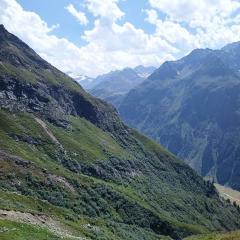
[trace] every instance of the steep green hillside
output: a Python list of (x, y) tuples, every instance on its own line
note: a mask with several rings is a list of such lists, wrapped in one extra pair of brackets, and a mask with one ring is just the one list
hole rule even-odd
[[(63, 74), (43, 60), (21, 41), (0, 27), (0, 60), (2, 68), (0, 76), (0, 217), (0, 237), (6, 239), (27, 239), (31, 233), (33, 239), (54, 239), (61, 237), (65, 239), (134, 239), (138, 240), (179, 239), (190, 235), (218, 231), (234, 230), (240, 227), (239, 209), (219, 197), (212, 183), (205, 181), (188, 166), (157, 144), (124, 125), (113, 108), (107, 104), (90, 96)], [(42, 74), (48, 72), (47, 76)]]

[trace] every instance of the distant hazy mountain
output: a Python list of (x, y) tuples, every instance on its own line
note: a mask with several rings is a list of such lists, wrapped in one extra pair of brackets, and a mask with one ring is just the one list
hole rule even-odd
[(92, 87), (88, 88), (89, 92), (95, 96), (105, 100), (111, 103), (116, 106), (118, 106), (125, 94), (138, 85), (148, 77), (155, 69), (154, 67), (137, 66), (135, 69), (130, 68), (126, 68), (122, 70), (113, 71), (109, 73), (102, 75), (98, 77), (92, 81)]
[(200, 173), (204, 176), (209, 175), (214, 177), (219, 183), (228, 185), (239, 190), (240, 188), (240, 71), (240, 43), (233, 43), (219, 50), (203, 49), (197, 49), (187, 56), (177, 61), (170, 62), (166, 62), (158, 69), (145, 81), (136, 88), (130, 91), (123, 100), (119, 108), (120, 113), (127, 123), (135, 127), (162, 144), (187, 162)]
[(141, 77), (146, 78), (152, 74), (156, 69), (156, 67), (152, 67), (152, 66), (147, 67), (140, 65), (136, 67), (135, 66), (134, 71)]
[(67, 72), (66, 74), (73, 78), (73, 79), (85, 89), (90, 89), (94, 86), (95, 82), (94, 84), (94, 78), (89, 77), (85, 75), (77, 75), (71, 72)]

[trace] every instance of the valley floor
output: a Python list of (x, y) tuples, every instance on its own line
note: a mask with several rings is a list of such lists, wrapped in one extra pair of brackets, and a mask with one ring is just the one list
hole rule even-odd
[(217, 184), (215, 184), (215, 186), (219, 192), (220, 195), (225, 199), (229, 199), (232, 203), (235, 202), (236, 202), (236, 204), (240, 206), (240, 192), (224, 186)]
[(239, 240), (240, 238), (240, 233), (239, 231), (237, 232), (225, 233), (221, 234), (216, 233), (204, 235), (194, 236), (186, 238), (185, 240)]

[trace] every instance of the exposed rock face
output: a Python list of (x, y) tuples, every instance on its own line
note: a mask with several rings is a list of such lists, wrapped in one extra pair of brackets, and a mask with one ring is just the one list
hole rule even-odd
[[(72, 115), (84, 117), (93, 123), (101, 125), (102, 128), (107, 128), (112, 124), (110, 123), (114, 124), (114, 118), (119, 121), (114, 109), (106, 104), (100, 101), (96, 102), (99, 106), (93, 106), (90, 100), (81, 95), (77, 92), (67, 90), (60, 86), (54, 86), (50, 87), (46, 84), (40, 82), (36, 84), (27, 84), (18, 80), (11, 78), (7, 78), (0, 76), (1, 83), (0, 88), (0, 104), (1, 108), (7, 109), (11, 111), (18, 111), (35, 112), (40, 114), (51, 120), (64, 120), (64, 115)], [(104, 125), (102, 121), (105, 117), (104, 116), (108, 117), (108, 124)]]
[(240, 111), (240, 76), (239, 72), (240, 48), (240, 42), (227, 46), (221, 50), (199, 49), (195, 50), (189, 55), (175, 62), (166, 62), (136, 89), (131, 91), (125, 98), (119, 108), (121, 116), (132, 126), (136, 127), (144, 133), (156, 140), (171, 151), (187, 162), (195, 169), (204, 176), (209, 175), (214, 177), (219, 183), (229, 185), (234, 188), (240, 189)]
[(64, 125), (64, 115), (73, 115), (83, 117), (105, 130), (113, 130), (117, 124), (124, 129), (124, 125), (120, 121), (114, 108), (110, 105), (100, 100), (94, 98), (88, 94), (76, 83), (69, 77), (58, 70), (42, 59), (31, 49), (24, 43), (16, 37), (8, 32), (1, 25), (0, 36), (0, 79), (1, 83), (0, 88), (0, 106), (11, 111), (21, 111), (34, 112), (39, 114), (50, 120)]

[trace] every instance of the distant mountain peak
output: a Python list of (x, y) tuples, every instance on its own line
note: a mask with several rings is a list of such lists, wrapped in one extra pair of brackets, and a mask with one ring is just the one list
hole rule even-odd
[(146, 66), (148, 67), (141, 65), (140, 65), (136, 67), (135, 66), (134, 71), (141, 77), (146, 78), (152, 74), (156, 69), (156, 67), (150, 66)]
[[(154, 67), (145, 67), (140, 65), (134, 68), (127, 67), (120, 70), (116, 70), (99, 76), (90, 83), (85, 84), (85, 89), (88, 89), (93, 95), (109, 102), (116, 106), (119, 104), (122, 98), (125, 94), (145, 80), (155, 69)], [(79, 83), (83, 86), (82, 82)]]

